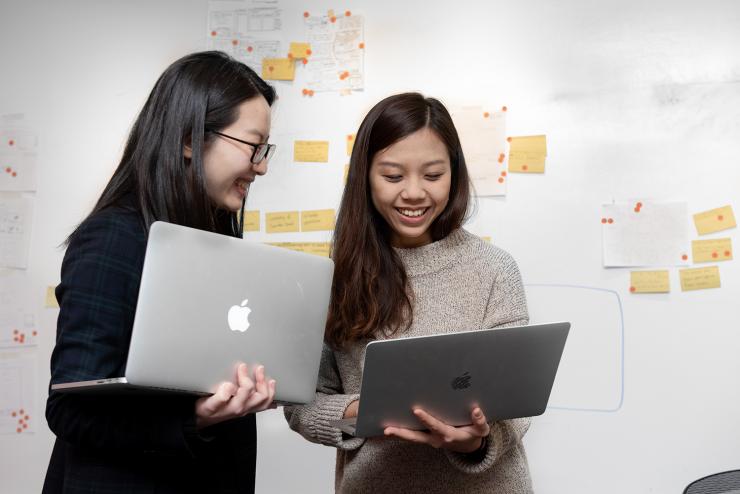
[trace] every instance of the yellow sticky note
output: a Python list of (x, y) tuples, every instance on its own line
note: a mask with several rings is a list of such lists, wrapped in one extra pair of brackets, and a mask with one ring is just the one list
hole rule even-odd
[(719, 268), (716, 266), (710, 266), (712, 267), (684, 269), (679, 270), (680, 275), (681, 287), (683, 291), (687, 291), (703, 289), (718, 288), (720, 287), (720, 279)]
[(630, 293), (670, 293), (669, 271), (665, 270), (658, 271), (632, 271), (630, 274)]
[(703, 235), (736, 227), (736, 223), (732, 208), (729, 204), (723, 207), (695, 214), (693, 217), (696, 228), (699, 235)]
[(249, 232), (260, 231), (260, 210), (255, 210), (253, 211), (245, 211), (244, 215), (244, 219), (243, 232)]
[(322, 210), (301, 211), (301, 231), (305, 232), (308, 231), (316, 231), (333, 230), (335, 223), (335, 211), (331, 209)]
[(330, 253), (330, 243), (326, 242), (282, 242), (278, 243), (272, 243), (268, 244), (289, 249), (300, 252), (317, 255), (325, 257), (329, 257)]
[(45, 305), (43, 305), (47, 308), (59, 308), (58, 302), (55, 296), (55, 286), (48, 286), (46, 290)]
[(534, 136), (526, 136), (512, 137), (508, 138), (510, 145), (510, 152), (525, 152), (545, 156), (547, 155), (546, 136), (544, 135), (536, 135)]
[(298, 59), (302, 59), (306, 58), (311, 55), (312, 51), (309, 43), (299, 42), (291, 42), (288, 55), (288, 58)]
[(344, 170), (343, 179), (344, 183), (346, 184), (348, 176), (349, 170), (349, 164), (348, 164), (344, 166)]
[(298, 140), (294, 142), (294, 161), (299, 162), (328, 162), (329, 141), (306, 141)]
[(489, 243), (493, 242), (492, 241), (492, 238), (489, 236), (482, 236), (481, 239), (486, 242)]
[(266, 213), (266, 233), (274, 233), (299, 232), (299, 211), (290, 211), (288, 212), (282, 212)]
[(262, 78), (266, 80), (294, 80), (295, 74), (295, 65), (294, 60), (287, 58), (275, 58), (271, 59), (263, 59), (262, 64)]
[(544, 173), (545, 169), (545, 162), (546, 156), (527, 152), (523, 152), (511, 153), (510, 151), (508, 166), (509, 171), (513, 173)]
[(693, 261), (697, 263), (722, 261), (733, 260), (731, 238), (720, 238), (718, 239), (698, 240), (692, 241), (692, 247)]
[(354, 143), (355, 142), (356, 134), (349, 134), (346, 139), (347, 141), (347, 156), (351, 156)]

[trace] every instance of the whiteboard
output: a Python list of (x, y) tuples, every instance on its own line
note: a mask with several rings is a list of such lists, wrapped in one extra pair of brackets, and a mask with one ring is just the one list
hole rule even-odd
[[(527, 290), (533, 320), (568, 319), (575, 323), (548, 410), (532, 424), (524, 440), (537, 493), (679, 492), (695, 478), (740, 466), (739, 324), (740, 272), (737, 261), (720, 263), (722, 289), (682, 293), (676, 268), (670, 267), (671, 293), (640, 295), (629, 294), (629, 270), (602, 268), (600, 205), (632, 199), (686, 202), (690, 214), (729, 204), (740, 207), (740, 4), (732, 0), (687, 1), (585, 0), (503, 2), (476, 0), (455, 3), (381, 0), (340, 4), (286, 0), (282, 1), (284, 42), (302, 41), (304, 11), (348, 10), (365, 17), (365, 89), (344, 97), (334, 93), (303, 97), (299, 83), (278, 83), (273, 134), (279, 149), (267, 175), (255, 182), (248, 205), (263, 212), (336, 208), (341, 195), (346, 135), (354, 132), (366, 111), (384, 96), (413, 89), (442, 100), (451, 108), (477, 104), (493, 112), (505, 105), (508, 136), (546, 134), (548, 151), (545, 175), (509, 175), (506, 197), (481, 198), (468, 229), (510, 252), (519, 263)], [(1, 113), (23, 113), (39, 133), (38, 176), (27, 274), (39, 332), (37, 348), (37, 427), (33, 435), (0, 435), (0, 475), (3, 493), (39, 492), (54, 439), (42, 418), (57, 311), (43, 308), (46, 287), (58, 283), (62, 241), (91, 208), (117, 163), (129, 128), (159, 73), (176, 57), (205, 48), (207, 1), (92, 1), (4, 0), (0, 8)], [(333, 488), (334, 451), (307, 442), (287, 428), (279, 410), (259, 414), (258, 492), (327, 492)], [(292, 140), (330, 140), (328, 164), (293, 164)], [(246, 236), (253, 241), (328, 241), (330, 232), (269, 235), (263, 230)], [(728, 236), (740, 243), (736, 228), (715, 236)]]

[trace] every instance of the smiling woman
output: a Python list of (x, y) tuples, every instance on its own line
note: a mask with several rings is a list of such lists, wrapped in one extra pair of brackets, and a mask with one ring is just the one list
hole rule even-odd
[[(120, 377), (125, 369), (150, 225), (158, 220), (241, 238), (241, 226), (237, 217), (253, 179), (266, 173), (271, 147), (266, 142), (270, 132), (270, 108), (276, 93), (247, 66), (220, 52), (203, 52), (185, 56), (168, 67), (155, 84), (130, 133), (122, 158), (92, 212), (69, 237), (56, 296), (60, 306), (56, 343), (51, 360), (51, 384)], [(270, 408), (276, 383), (265, 378), (265, 370), (260, 365), (252, 374), (243, 363), (237, 369), (236, 383), (223, 383), (213, 396), (200, 398), (162, 394), (88, 396), (50, 392), (46, 412), (49, 427), (57, 435), (44, 486), (44, 493), (109, 492), (254, 492), (256, 457), (256, 430), (254, 413)], [(246, 330), (246, 317), (241, 318), (238, 329)]]
[[(357, 416), (366, 343), (372, 340), (521, 325), (528, 323), (525, 295), (518, 268), (511, 256), (462, 229), (469, 203), (470, 183), (458, 135), (447, 110), (439, 101), (412, 92), (389, 97), (377, 104), (364, 119), (357, 134), (334, 236), (333, 254), (335, 268), (329, 314), (316, 397), (313, 403), (284, 409), (291, 427), (309, 440), (337, 448), (335, 489), (339, 492), (414, 492), (527, 493), (532, 491), (526, 455), (521, 440), (530, 425), (527, 418), (489, 423), (479, 406), (470, 410), (470, 426), (452, 427), (418, 407), (413, 413), (428, 432), (387, 426), (384, 437), (364, 439), (346, 436), (330, 422)], [(469, 376), (461, 375), (452, 386), (467, 387)]]

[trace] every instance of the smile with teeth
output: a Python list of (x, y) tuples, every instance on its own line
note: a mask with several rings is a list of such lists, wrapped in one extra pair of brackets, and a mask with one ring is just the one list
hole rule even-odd
[(242, 190), (246, 190), (249, 185), (250, 182), (244, 179), (237, 179), (236, 182), (235, 181), (237, 187)]
[(396, 208), (398, 212), (405, 216), (410, 217), (418, 217), (423, 215), (429, 208), (417, 209), (408, 209)]

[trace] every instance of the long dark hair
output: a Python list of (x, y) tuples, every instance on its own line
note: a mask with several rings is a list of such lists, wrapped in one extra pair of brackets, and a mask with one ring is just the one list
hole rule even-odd
[[(159, 220), (240, 237), (236, 213), (217, 208), (207, 195), (202, 155), (213, 136), (204, 129), (221, 130), (238, 119), (238, 107), (243, 101), (262, 96), (270, 106), (275, 101), (276, 91), (261, 79), (252, 69), (222, 52), (209, 51), (190, 54), (172, 63), (159, 77), (132, 128), (119, 164), (89, 216), (112, 206), (123, 206), (127, 198), (134, 201), (132, 206), (141, 212), (146, 230), (155, 221)], [(191, 146), (193, 158), (187, 158), (184, 153), (185, 146)]]
[(350, 342), (371, 338), (381, 330), (388, 337), (408, 328), (412, 322), (412, 296), (407, 287), (407, 274), (401, 261), (391, 246), (389, 225), (373, 206), (369, 180), (370, 166), (375, 155), (396, 142), (423, 128), (429, 128), (442, 140), (448, 151), (451, 164), (451, 185), (449, 202), (443, 211), (430, 226), (432, 241), (439, 240), (461, 226), (466, 219), (471, 186), (459, 138), (449, 113), (438, 100), (415, 93), (403, 93), (386, 98), (373, 107), (363, 121), (358, 131), (351, 156), (348, 176), (336, 222), (332, 251), (335, 267), (325, 339), (333, 348), (341, 348)]

